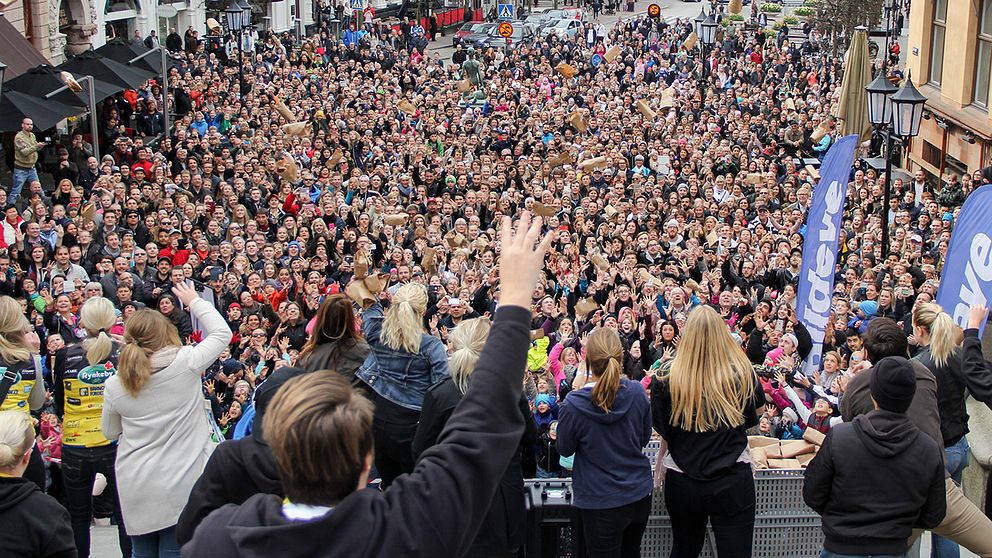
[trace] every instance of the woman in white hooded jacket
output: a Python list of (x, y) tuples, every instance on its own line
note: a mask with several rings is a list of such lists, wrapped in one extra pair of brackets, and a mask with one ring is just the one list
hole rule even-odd
[(215, 434), (213, 420), (202, 392), (202, 374), (230, 343), (233, 334), (220, 313), (188, 285), (177, 285), (172, 291), (198, 320), (205, 334), (200, 344), (183, 346), (175, 327), (160, 313), (154, 310), (140, 310), (129, 317), (125, 323), (124, 340), (117, 375), (106, 380), (101, 430), (108, 439), (119, 441), (116, 463), (117, 481), (125, 527), (132, 540), (134, 558), (180, 557), (174, 534), (175, 526), (192, 488), (219, 440)]

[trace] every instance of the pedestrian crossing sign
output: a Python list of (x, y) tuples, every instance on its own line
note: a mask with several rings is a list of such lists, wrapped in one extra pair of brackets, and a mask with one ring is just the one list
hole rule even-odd
[(355, 10), (360, 10), (364, 9), (364, 0), (351, 0), (350, 3), (351, 8)]
[(513, 10), (513, 4), (497, 4), (497, 18), (501, 20), (510, 20), (514, 19)]

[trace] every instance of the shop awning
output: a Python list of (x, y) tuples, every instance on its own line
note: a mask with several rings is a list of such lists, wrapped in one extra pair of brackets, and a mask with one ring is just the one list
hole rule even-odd
[[(152, 72), (143, 70), (134, 66), (129, 66), (103, 56), (91, 50), (73, 56), (58, 67), (61, 69), (70, 72), (77, 78), (88, 75), (93, 77), (97, 81), (98, 101), (125, 89), (134, 89), (139, 87), (147, 81), (156, 75)], [(104, 95), (108, 88), (115, 89), (108, 94)], [(101, 81), (104, 85), (100, 85)]]
[(33, 120), (36, 128), (42, 130), (50, 128), (60, 121), (71, 116), (77, 116), (86, 112), (86, 105), (78, 95), (67, 89), (62, 89), (65, 85), (59, 76), (60, 71), (46, 64), (30, 69), (21, 75), (11, 80), (5, 80), (3, 95), (0, 99), (0, 131), (15, 131), (20, 130), (21, 121), (27, 116)]
[(0, 14), (0, 60), (7, 64), (5, 79), (8, 80), (24, 73), (28, 70), (39, 65), (48, 63), (47, 59), (19, 32), (13, 26), (7, 19)]

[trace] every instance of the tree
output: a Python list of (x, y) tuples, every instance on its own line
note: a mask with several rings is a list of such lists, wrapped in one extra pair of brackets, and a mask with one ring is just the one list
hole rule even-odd
[(871, 29), (878, 25), (881, 18), (884, 4), (890, 0), (824, 0), (817, 3), (816, 25), (830, 42), (834, 54), (845, 51), (856, 27), (863, 26)]

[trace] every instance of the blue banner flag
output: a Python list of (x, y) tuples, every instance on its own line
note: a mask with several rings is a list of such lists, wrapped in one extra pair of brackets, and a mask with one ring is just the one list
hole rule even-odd
[[(967, 198), (955, 221), (937, 295), (937, 302), (962, 328), (966, 327), (970, 304), (987, 305), (988, 298), (992, 298), (992, 219), (988, 218), (992, 208), (992, 185), (985, 185), (972, 192)], [(984, 321), (979, 328), (980, 332), (984, 329)]]
[(822, 345), (832, 305), (832, 296), (838, 249), (839, 231), (841, 226), (849, 176), (857, 141), (856, 134), (841, 139), (830, 148), (821, 167), (821, 179), (814, 189), (809, 212), (807, 217), (801, 269), (798, 284), (796, 310), (798, 320), (806, 326), (812, 338), (813, 348), (806, 360), (806, 373), (819, 370), (822, 353)]

